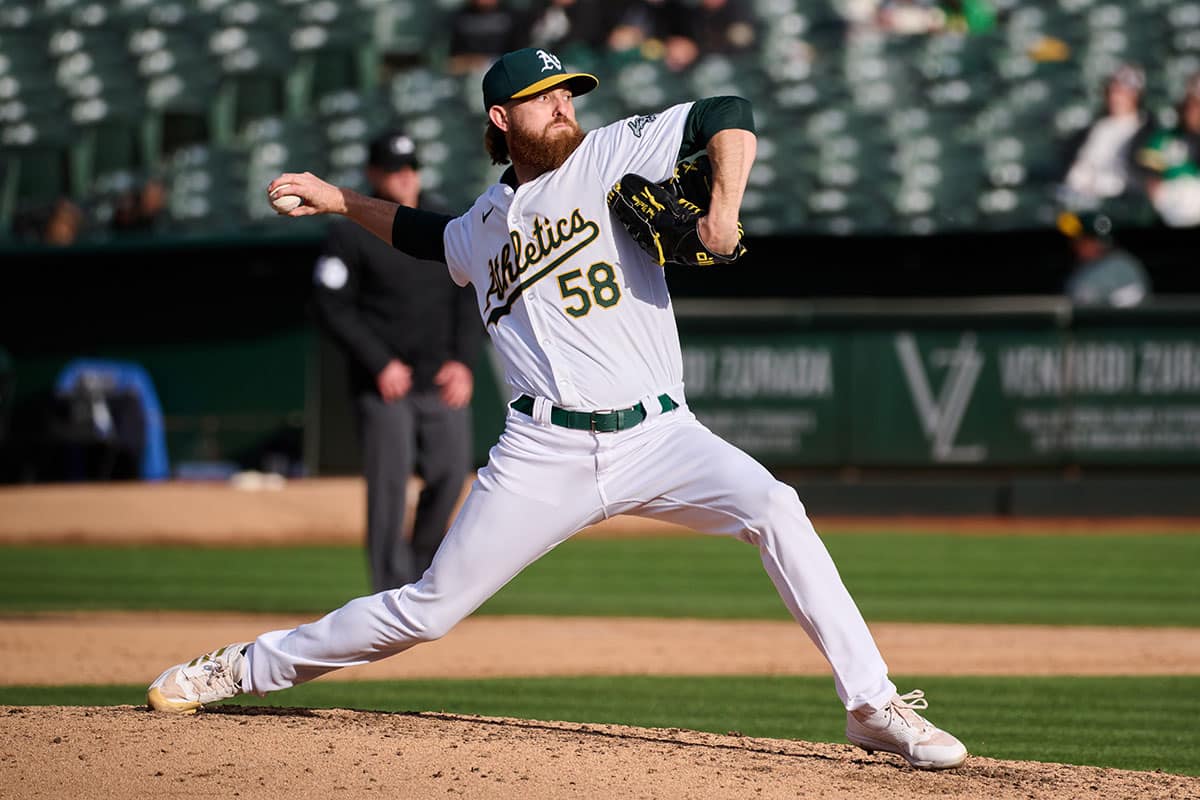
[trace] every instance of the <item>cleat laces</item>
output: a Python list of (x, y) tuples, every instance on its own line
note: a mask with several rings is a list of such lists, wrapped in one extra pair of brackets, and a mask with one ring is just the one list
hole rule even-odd
[(201, 656), (179, 672), (178, 681), (186, 691), (198, 698), (204, 698), (215, 694), (224, 695), (237, 688), (236, 678), (225, 662), (216, 659), (225, 653), (227, 647), (220, 650)]
[(897, 716), (910, 727), (923, 732), (934, 727), (916, 711), (928, 709), (928, 702), (925, 698), (923, 690), (918, 689), (906, 694), (895, 697), (888, 708)]

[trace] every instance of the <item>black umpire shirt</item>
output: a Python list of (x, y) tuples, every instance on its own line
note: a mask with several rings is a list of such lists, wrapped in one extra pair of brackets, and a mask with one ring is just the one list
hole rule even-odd
[(412, 258), (350, 221), (339, 221), (330, 226), (324, 252), (314, 268), (315, 302), (321, 323), (350, 356), (352, 381), (355, 392), (376, 388), (376, 376), (393, 357), (412, 367), (413, 391), (435, 390), (433, 378), (445, 361), (456, 360), (473, 369), (481, 346), (483, 332), (473, 289), (454, 285), (444, 264)]

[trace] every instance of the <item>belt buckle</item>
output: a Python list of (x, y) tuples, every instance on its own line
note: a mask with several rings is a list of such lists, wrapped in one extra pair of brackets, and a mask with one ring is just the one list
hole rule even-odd
[(596, 425), (596, 419), (598, 415), (603, 415), (615, 413), (615, 409), (601, 409), (592, 411), (589, 416), (589, 425), (591, 433), (609, 433), (616, 432), (616, 427), (612, 430), (597, 430)]

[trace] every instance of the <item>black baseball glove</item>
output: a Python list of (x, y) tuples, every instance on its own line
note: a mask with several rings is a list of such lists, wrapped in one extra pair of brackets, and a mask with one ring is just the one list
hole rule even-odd
[(672, 178), (658, 184), (632, 173), (626, 174), (610, 191), (606, 200), (610, 208), (635, 241), (661, 265), (705, 266), (730, 263), (740, 258), (747, 251), (740, 239), (743, 232), (739, 221), (739, 241), (733, 253), (724, 255), (713, 252), (700, 240), (696, 222), (706, 214), (711, 196), (711, 165), (707, 156), (702, 156), (693, 162), (683, 161), (678, 164)]

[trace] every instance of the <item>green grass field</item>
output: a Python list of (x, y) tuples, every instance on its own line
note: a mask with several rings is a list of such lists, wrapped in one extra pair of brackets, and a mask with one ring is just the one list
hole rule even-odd
[[(882, 534), (825, 535), (824, 539), (868, 620), (952, 622), (1200, 626), (1200, 536), (1147, 534), (1138, 536), (908, 535)], [(842, 742), (842, 716), (828, 678), (675, 678), (623, 677), (471, 681), (315, 682), (249, 704), (452, 712), (671, 727)], [(85, 609), (188, 609), (318, 613), (335, 607), (366, 589), (363, 554), (359, 548), (215, 549), (129, 547), (0, 547), (0, 613)], [(899, 678), (901, 690), (920, 686), (932, 697), (931, 718), (960, 735), (979, 755), (1200, 774), (1200, 676), (1128, 678), (947, 678)], [(485, 606), (481, 613), (785, 619), (785, 613), (752, 548), (738, 542), (698, 537), (571, 541), (528, 569)], [(0, 704), (141, 704), (145, 687), (0, 687)]]
[[(978, 536), (855, 534), (824, 537), (851, 592), (868, 620), (950, 622), (1200, 626), (1200, 536)], [(359, 548), (234, 549), (75, 547), (12, 547), (0, 549), (0, 611), (92, 609), (178, 609), (321, 613), (366, 591), (365, 563)], [(528, 569), (484, 606), (481, 613), (779, 619), (787, 616), (752, 547), (732, 540), (697, 537), (570, 541)]]

